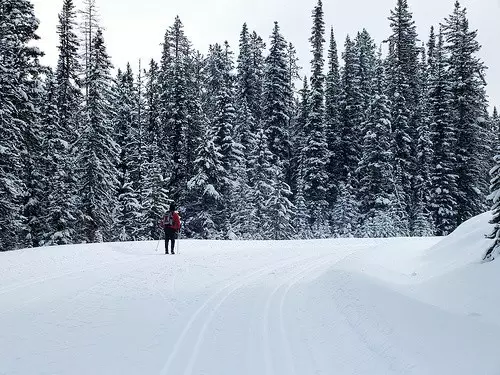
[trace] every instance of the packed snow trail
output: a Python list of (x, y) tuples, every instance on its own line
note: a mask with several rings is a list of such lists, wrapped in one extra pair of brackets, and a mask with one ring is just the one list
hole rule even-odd
[[(0, 374), (87, 374), (256, 375), (351, 374), (500, 374), (500, 363), (496, 351), (500, 342), (500, 327), (493, 318), (500, 310), (499, 301), (470, 301), (466, 311), (459, 310), (460, 293), (440, 286), (440, 278), (450, 281), (470, 259), (463, 259), (459, 266), (439, 268), (427, 258), (429, 249), (440, 240), (439, 239), (333, 240), (274, 242), (236, 242), (182, 241), (182, 254), (173, 256), (155, 252), (156, 242), (69, 246), (0, 254)], [(434, 294), (432, 290), (453, 295), (449, 309), (442, 294)]]

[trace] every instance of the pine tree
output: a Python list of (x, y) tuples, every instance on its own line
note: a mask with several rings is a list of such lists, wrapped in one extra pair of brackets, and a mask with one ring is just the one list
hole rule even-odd
[(33, 108), (37, 109), (35, 113), (29, 114), (26, 118), (28, 126), (25, 127), (23, 134), (24, 151), (21, 155), (21, 159), (23, 164), (23, 173), (22, 177), (26, 188), (26, 192), (24, 196), (22, 214), (25, 219), (22, 235), (26, 245), (30, 247), (38, 247), (43, 245), (47, 228), (45, 218), (47, 205), (46, 203), (47, 179), (44, 170), (47, 163), (43, 149), (45, 134), (42, 130), (40, 118), (38, 111), (42, 104), (42, 93), (43, 87), (39, 78), (35, 76), (35, 80), (31, 84), (31, 100), (33, 100)]
[[(94, 40), (99, 29), (100, 29), (99, 22), (99, 13), (96, 0), (83, 0), (83, 8), (80, 12), (81, 20), (80, 30), (83, 35), (82, 55), (83, 65), (83, 83), (85, 98), (85, 106), (89, 98), (89, 90), (90, 78), (92, 67), (92, 55), (95, 44)], [(74, 20), (73, 16), (68, 13), (68, 20)], [(72, 7), (67, 8), (72, 12)]]
[(23, 201), (27, 196), (26, 184), (28, 176), (25, 165), (30, 159), (30, 146), (26, 137), (28, 130), (36, 125), (38, 118), (35, 106), (39, 103), (40, 85), (39, 75), (43, 72), (38, 60), (42, 54), (37, 48), (32, 46), (32, 42), (38, 39), (36, 33), (38, 22), (34, 15), (33, 5), (29, 1), (23, 0), (5, 0), (0, 3), (0, 145), (0, 251), (8, 250), (21, 246), (28, 246), (32, 245), (30, 238), (20, 238), (22, 234), (30, 233), (28, 225), (30, 218), (23, 217), (22, 207)]
[(288, 96), (289, 103), (287, 104), (288, 114), (287, 112), (288, 122), (287, 128), (288, 140), (290, 146), (288, 154), (288, 162), (285, 164), (286, 168), (284, 171), (284, 180), (293, 192), (295, 191), (297, 182), (297, 164), (296, 164), (298, 153), (302, 152), (299, 145), (302, 141), (296, 137), (300, 133), (301, 127), (298, 123), (299, 101), (295, 94), (297, 91), (295, 83), (296, 81), (301, 79), (300, 74), (301, 67), (298, 64), (299, 59), (298, 59), (296, 50), (293, 44), (289, 43), (286, 51), (287, 61), (287, 65), (288, 87), (289, 85), (291, 95)]
[[(254, 152), (255, 144), (255, 136), (257, 129), (257, 124), (258, 120), (261, 116), (261, 112), (263, 63), (262, 51), (263, 45), (262, 40), (254, 34), (250, 34), (246, 22), (243, 26), (240, 36), (239, 54), (237, 62), (236, 91), (236, 118), (235, 133), (237, 137), (236, 141), (240, 143), (245, 154), (249, 155)], [(253, 182), (248, 179), (248, 171), (254, 170), (250, 158), (245, 158), (245, 171), (241, 178), (245, 179), (245, 183), (249, 185)]]
[[(425, 49), (422, 48), (421, 62), (419, 68), (420, 85), (421, 89), (419, 93), (419, 102), (416, 113), (417, 134), (418, 138), (416, 148), (417, 167), (415, 179), (416, 179), (415, 185), (418, 191), (422, 192), (424, 197), (430, 197), (430, 182), (429, 171), (431, 166), (432, 154), (432, 143), (430, 139), (430, 131), (429, 127), (430, 121), (430, 108), (428, 95), (429, 89), (429, 70), (426, 62)], [(424, 206), (429, 202), (425, 201)]]
[(359, 152), (362, 117), (362, 95), (358, 76), (359, 68), (359, 61), (354, 42), (353, 43), (348, 35), (345, 44), (345, 50), (343, 54), (343, 58), (345, 63), (342, 72), (341, 120), (340, 129), (334, 150), (337, 169), (338, 180), (345, 183), (349, 175), (351, 179), (355, 178), (355, 172), (359, 163), (360, 151)]
[(160, 159), (160, 96), (159, 67), (155, 61), (151, 60), (147, 74), (145, 96), (145, 146), (144, 169), (144, 183), (143, 190), (145, 195), (142, 205), (146, 213), (145, 222), (148, 237), (154, 239), (160, 238), (162, 234), (158, 225), (160, 220), (167, 211), (170, 200), (169, 198), (168, 183), (165, 178), (165, 171), (161, 170), (163, 165)]
[(326, 77), (325, 100), (325, 120), (327, 143), (328, 143), (329, 159), (327, 169), (330, 181), (327, 198), (331, 205), (337, 200), (338, 194), (338, 177), (341, 173), (342, 167), (339, 162), (339, 156), (341, 137), (341, 114), (340, 101), (342, 90), (341, 85), (337, 47), (333, 30), (333, 28), (331, 28), (330, 43), (328, 54), (328, 73)]
[(384, 92), (385, 87), (383, 66), (380, 56), (376, 66), (376, 83), (372, 89), (373, 94), (371, 104), (367, 113), (367, 119), (363, 126), (365, 132), (362, 148), (362, 155), (357, 172), (359, 181), (358, 200), (360, 204), (359, 208), (362, 221), (363, 234), (373, 237), (387, 237), (390, 231), (394, 232), (393, 225), (388, 226), (390, 222), (390, 211), (394, 203), (394, 183), (392, 179), (393, 171), (393, 157), (392, 150), (390, 102)]
[(137, 187), (142, 182), (139, 171), (141, 167), (140, 148), (139, 143), (140, 139), (137, 108), (137, 93), (135, 89), (134, 79), (130, 64), (123, 74), (119, 69), (116, 83), (113, 115), (115, 141), (120, 150), (117, 167), (118, 172), (117, 211), (117, 219), (115, 223), (115, 234), (120, 240), (125, 241), (137, 239), (140, 229), (141, 216), (140, 197)]
[(284, 38), (280, 33), (279, 25), (276, 21), (271, 37), (269, 54), (266, 59), (266, 63), (264, 83), (263, 106), (263, 116), (264, 126), (269, 144), (269, 149), (274, 156), (274, 164), (283, 163), (283, 168), (288, 169), (288, 163), (290, 152), (289, 119), (288, 117), (292, 94), (287, 71), (287, 58), (286, 53), (287, 45)]
[[(303, 87), (299, 92), (300, 98), (297, 104), (298, 108), (295, 121), (296, 127), (292, 129), (291, 136), (293, 143), (292, 152), (291, 169), (295, 172), (292, 176), (293, 187), (292, 190), (295, 194), (295, 204), (298, 208), (302, 203), (304, 211), (307, 205), (305, 200), (304, 191), (304, 179), (305, 157), (304, 150), (306, 143), (306, 126), (309, 113), (309, 97), (310, 93), (307, 76), (305, 76), (303, 80)], [(304, 217), (309, 217), (309, 212), (303, 211)], [(299, 204), (298, 199), (303, 199), (304, 201)]]
[(43, 159), (46, 163), (43, 172), (46, 176), (46, 209), (45, 218), (47, 229), (44, 240), (45, 245), (60, 245), (71, 244), (77, 236), (74, 229), (75, 215), (77, 208), (76, 195), (72, 194), (73, 190), (67, 186), (75, 182), (70, 176), (71, 171), (68, 169), (69, 161), (68, 143), (66, 139), (66, 131), (60, 124), (60, 119), (58, 109), (58, 94), (59, 88), (55, 74), (50, 73), (46, 76), (41, 112), (41, 126), (45, 135), (43, 142)]
[(454, 11), (445, 21), (443, 32), (446, 42), (446, 49), (448, 56), (448, 73), (451, 86), (450, 90), (451, 120), (454, 131), (457, 135), (456, 154), (456, 164), (452, 167), (457, 175), (457, 186), (458, 190), (457, 203), (457, 225), (483, 211), (486, 183), (481, 166), (481, 160), (489, 151), (483, 147), (485, 143), (484, 130), (484, 120), (487, 115), (486, 107), (487, 103), (483, 79), (484, 65), (477, 55), (480, 50), (480, 46), (476, 39), (478, 31), (471, 31), (466, 15), (466, 9), (461, 8), (460, 3), (456, 1)]
[(312, 217), (316, 222), (311, 224), (319, 228), (323, 226), (327, 218), (326, 213), (328, 206), (327, 198), (328, 184), (327, 164), (329, 156), (325, 128), (323, 123), (325, 114), (324, 95), (324, 88), (325, 78), (323, 73), (324, 63), (324, 59), (323, 54), (325, 41), (324, 36), (325, 31), (322, 5), (322, 1), (318, 0), (318, 2), (312, 13), (313, 21), (312, 34), (309, 40), (312, 47), (313, 58), (311, 62), (312, 74), (310, 79), (311, 87), (309, 98), (309, 111), (306, 126), (306, 142), (304, 150), (305, 159), (304, 174), (304, 193), (310, 203), (310, 209), (316, 214)]
[(57, 29), (59, 37), (59, 55), (56, 72), (57, 82), (57, 94), (59, 118), (59, 124), (64, 131), (63, 137), (69, 142), (74, 142), (77, 135), (79, 116), (82, 103), (82, 95), (80, 90), (81, 84), (79, 76), (81, 69), (78, 53), (79, 51), (79, 43), (77, 35), (75, 34), (76, 24), (76, 14), (75, 7), (72, 0), (64, 0), (63, 8), (59, 16), (59, 24)]
[(333, 215), (334, 221), (333, 234), (337, 237), (353, 237), (357, 234), (356, 229), (358, 226), (359, 214), (358, 203), (356, 198), (354, 189), (351, 183), (351, 178), (348, 174), (346, 181), (339, 184), (339, 197), (333, 208)]
[(194, 165), (196, 154), (199, 144), (203, 127), (205, 120), (203, 112), (203, 105), (202, 101), (204, 78), (203, 70), (205, 61), (204, 57), (198, 52), (192, 54), (189, 65), (190, 73), (188, 83), (188, 95), (190, 99), (187, 104), (188, 108), (188, 117), (189, 125), (186, 131), (186, 137), (185, 141), (186, 145), (186, 170), (187, 176), (192, 176), (194, 172)]
[(305, 198), (303, 194), (303, 182), (302, 173), (299, 172), (299, 175), (297, 179), (297, 191), (295, 195), (295, 199), (294, 204), (296, 212), (294, 221), (296, 238), (299, 239), (306, 239), (312, 237), (312, 234), (309, 225), (309, 215)]
[(221, 208), (217, 223), (220, 229), (226, 233), (230, 230), (230, 216), (234, 208), (234, 193), (235, 185), (239, 183), (236, 179), (238, 170), (243, 163), (243, 156), (240, 144), (235, 141), (234, 134), (235, 115), (234, 102), (234, 78), (232, 74), (233, 66), (230, 49), (226, 41), (224, 48), (218, 44), (211, 46), (206, 64), (207, 96), (206, 110), (210, 120), (210, 126), (215, 135), (215, 144), (222, 156), (221, 160), (223, 173), (220, 177), (222, 184), (218, 189), (224, 198), (224, 203)]
[(389, 54), (387, 58), (388, 76), (388, 95), (392, 100), (392, 129), (394, 140), (395, 173), (401, 174), (396, 178), (401, 184), (401, 189), (399, 197), (403, 206), (411, 220), (416, 204), (412, 199), (413, 185), (416, 166), (415, 151), (414, 146), (417, 140), (417, 131), (414, 116), (416, 107), (418, 103), (418, 59), (419, 51), (416, 45), (417, 37), (416, 29), (412, 14), (409, 9), (407, 0), (397, 0), (396, 8), (392, 10), (389, 19), (393, 34), (388, 38), (389, 48)]
[(277, 240), (285, 240), (292, 239), (295, 231), (292, 221), (296, 216), (295, 208), (289, 199), (291, 192), (290, 188), (286, 183), (280, 169), (274, 166), (274, 173), (272, 183), (272, 188), (273, 192), (266, 204), (268, 211), (268, 219), (271, 226), (270, 239)]
[(179, 17), (175, 18), (174, 24), (166, 31), (163, 47), (160, 78), (161, 93), (160, 100), (160, 117), (162, 127), (160, 131), (160, 159), (162, 163), (162, 170), (168, 172), (169, 182), (169, 188), (171, 196), (178, 204), (182, 204), (186, 190), (187, 179), (186, 144), (186, 135), (190, 117), (189, 113), (190, 105), (189, 89), (192, 71), (189, 67), (191, 60), (191, 44), (185, 35), (183, 25)]
[(262, 101), (264, 89), (265, 63), (264, 52), (266, 45), (261, 37), (254, 31), (250, 36), (250, 48), (253, 77), (252, 81), (253, 93), (252, 97), (253, 99), (249, 104), (250, 108), (255, 119), (256, 124), (260, 124), (263, 119), (262, 109), (263, 105)]
[(260, 129), (256, 136), (256, 146), (254, 155), (249, 156), (253, 159), (252, 164), (256, 167), (253, 171), (253, 177), (255, 182), (248, 201), (251, 206), (251, 210), (250, 214), (247, 218), (247, 224), (251, 234), (252, 239), (261, 240), (271, 238), (273, 234), (271, 227), (268, 202), (275, 192), (275, 176), (278, 171), (279, 166), (274, 165), (274, 156), (271, 152), (268, 147), (269, 142), (264, 129)]
[(116, 200), (117, 172), (115, 167), (118, 150), (116, 145), (112, 138), (113, 130), (110, 118), (112, 113), (111, 102), (111, 82), (110, 71), (112, 66), (106, 51), (102, 31), (98, 30), (92, 47), (91, 66), (88, 85), (89, 88), (87, 106), (85, 110), (86, 118), (86, 127), (82, 135), (80, 142), (81, 151), (78, 162), (80, 175), (80, 183), (79, 192), (81, 199), (81, 210), (84, 216), (81, 226), (83, 239), (90, 242), (98, 242), (111, 239), (112, 235), (113, 210)]
[(139, 216), (136, 225), (136, 235), (138, 240), (146, 240), (150, 238), (149, 233), (149, 191), (147, 187), (148, 180), (149, 156), (148, 154), (150, 145), (148, 143), (150, 137), (148, 133), (147, 111), (146, 98), (146, 83), (144, 77), (147, 71), (142, 68), (142, 61), (139, 59), (139, 70), (135, 87), (136, 93), (137, 123), (136, 133), (137, 135), (137, 147), (135, 157), (135, 163), (136, 167), (133, 174), (135, 181), (135, 190), (138, 196), (139, 208)]
[(456, 160), (454, 153), (456, 138), (450, 119), (450, 102), (451, 98), (450, 87), (446, 68), (447, 64), (443, 44), (443, 36), (440, 31), (437, 45), (435, 45), (433, 33), (431, 36), (429, 52), (434, 54), (429, 56), (430, 65), (429, 90), (428, 94), (431, 120), (430, 131), (431, 142), (433, 146), (433, 154), (432, 167), (430, 171), (431, 187), (430, 207), (434, 221), (437, 235), (447, 235), (456, 227), (457, 193), (455, 168)]
[(211, 127), (216, 135), (215, 141), (222, 155), (222, 165), (228, 176), (227, 177), (231, 178), (234, 171), (237, 146), (233, 138), (234, 134), (235, 113), (234, 106), (234, 78), (231, 72), (233, 68), (229, 47), (226, 42), (224, 49), (221, 45), (216, 44), (210, 48), (206, 63), (207, 77), (207, 98), (206, 109), (211, 121)]
[(377, 62), (376, 53), (376, 47), (374, 42), (367, 30), (363, 28), (362, 32), (358, 32), (355, 41), (355, 49), (358, 56), (358, 66), (357, 79), (359, 83), (361, 99), (361, 109), (360, 118), (362, 122), (366, 121), (366, 114), (371, 104), (373, 96), (375, 77), (376, 73), (375, 72)]
[(192, 202), (189, 206), (189, 217), (185, 225), (186, 234), (192, 238), (213, 239), (221, 238), (221, 231), (216, 219), (218, 217), (220, 205), (223, 198), (220, 189), (223, 184), (222, 177), (224, 171), (221, 163), (222, 156), (215, 143), (215, 139), (210, 128), (206, 125), (199, 143), (199, 147), (196, 153), (195, 169), (195, 173), (188, 183), (188, 188), (190, 192), (190, 196), (196, 197), (196, 201)]
[[(56, 82), (54, 86), (55, 91), (54, 95), (57, 105), (57, 124), (54, 124), (51, 133), (51, 139), (47, 140), (49, 149), (53, 152), (51, 164), (51, 173), (53, 177), (49, 181), (49, 220), (51, 231), (47, 238), (48, 244), (68, 244), (76, 240), (76, 223), (79, 216), (77, 197), (77, 179), (75, 175), (75, 151), (71, 146), (77, 139), (80, 129), (83, 98), (81, 91), (81, 81), (79, 75), (81, 71), (81, 66), (79, 60), (79, 42), (76, 32), (76, 10), (72, 0), (64, 0), (62, 10), (59, 16), (59, 24), (57, 29), (59, 37), (59, 56), (55, 76)], [(47, 92), (48, 98), (52, 95)]]

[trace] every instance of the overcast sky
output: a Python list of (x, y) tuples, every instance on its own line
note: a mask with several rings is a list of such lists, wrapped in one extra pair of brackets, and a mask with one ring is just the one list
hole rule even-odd
[[(237, 49), (239, 35), (243, 22), (247, 22), (251, 30), (255, 30), (267, 41), (275, 20), (279, 21), (283, 35), (296, 46), (303, 69), (301, 73), (309, 75), (310, 46), (308, 42), (311, 26), (311, 11), (317, 0), (97, 0), (100, 12), (101, 25), (105, 28), (104, 37), (115, 67), (124, 67), (129, 60), (136, 68), (140, 58), (145, 65), (151, 58), (159, 59), (161, 51), (161, 43), (167, 27), (171, 25), (176, 15), (180, 15), (188, 37), (196, 49), (206, 54), (209, 44), (228, 40), (233, 49)], [(347, 34), (353, 36), (364, 27), (368, 30), (377, 43), (382, 42), (390, 33), (388, 18), (390, 10), (396, 5), (396, 0), (323, 0), (327, 30), (333, 25), (339, 47), (342, 51)], [(479, 30), (478, 39), (483, 48), (480, 55), (489, 69), (487, 73), (488, 91), (491, 105), (500, 105), (500, 54), (499, 50), (500, 28), (500, 0), (462, 0), (461, 4), (467, 7), (471, 27)], [(35, 5), (35, 12), (41, 23), (38, 34), (42, 39), (39, 45), (46, 54), (45, 63), (54, 65), (57, 59), (57, 16), (62, 6), (62, 0), (32, 0)], [(452, 12), (455, 0), (409, 0), (420, 37), (426, 43), (430, 26), (436, 25)], [(82, 0), (74, 0), (78, 8)]]

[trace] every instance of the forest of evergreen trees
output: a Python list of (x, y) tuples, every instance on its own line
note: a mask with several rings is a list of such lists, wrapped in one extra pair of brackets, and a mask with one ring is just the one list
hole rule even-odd
[(427, 41), (420, 41), (407, 0), (398, 0), (389, 17), (392, 34), (378, 44), (366, 29), (346, 38), (340, 57), (333, 29), (326, 29), (321, 0), (313, 7), (310, 69), (300, 70), (295, 48), (282, 34), (278, 23), (270, 26), (270, 35), (264, 37), (242, 26), (237, 57), (227, 43), (210, 45), (206, 57), (193, 48), (178, 17), (166, 31), (161, 59), (140, 66), (137, 75), (130, 65), (114, 71), (98, 17), (97, 0), (86, 0), (82, 10), (77, 10), (72, 0), (63, 0), (57, 30), (59, 37), (59, 60), (54, 70), (39, 63), (42, 52), (33, 46), (38, 25), (30, 0), (1, 0), (0, 5), (0, 250), (88, 242), (159, 239), (158, 221), (172, 199), (178, 204), (183, 222), (183, 237), (210, 239), (278, 239), (365, 236), (373, 237), (446, 235), (464, 221), (488, 209), (487, 192), (499, 123), (497, 111), (489, 116), (484, 77), (486, 68), (478, 56), (477, 32), (469, 27), (466, 10), (458, 2), (450, 5), (451, 14), (430, 32)]

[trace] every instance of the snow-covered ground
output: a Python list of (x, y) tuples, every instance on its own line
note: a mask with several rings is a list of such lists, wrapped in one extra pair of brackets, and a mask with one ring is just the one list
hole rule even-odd
[(156, 242), (104, 244), (25, 250), (0, 254), (0, 374), (121, 374), (218, 375), (401, 374), (500, 374), (500, 292), (500, 260), (482, 265), (480, 260), (487, 243), (484, 238), (489, 214), (471, 219), (446, 239), (352, 239), (285, 242), (233, 242), (181, 241), (179, 255), (173, 256), (155, 252)]

